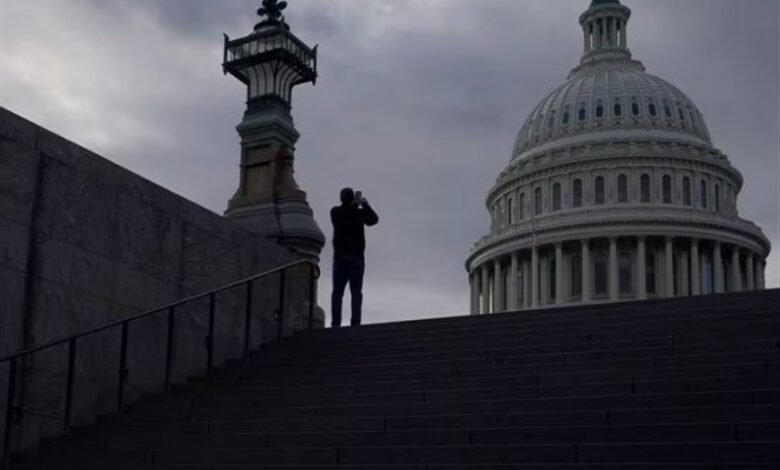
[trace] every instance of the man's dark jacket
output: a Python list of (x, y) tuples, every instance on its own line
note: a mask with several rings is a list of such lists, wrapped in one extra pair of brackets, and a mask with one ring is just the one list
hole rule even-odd
[(366, 203), (361, 206), (353, 205), (343, 205), (335, 207), (331, 210), (331, 218), (334, 228), (333, 245), (336, 256), (345, 255), (363, 257), (365, 249), (365, 237), (364, 226), (372, 226), (378, 223), (378, 217), (374, 210)]

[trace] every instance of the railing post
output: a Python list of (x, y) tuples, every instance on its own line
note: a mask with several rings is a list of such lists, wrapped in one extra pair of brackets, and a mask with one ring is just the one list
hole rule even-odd
[(118, 375), (118, 383), (117, 406), (118, 411), (121, 412), (124, 404), (124, 391), (126, 382), (128, 377), (127, 362), (128, 333), (129, 327), (129, 322), (123, 322), (122, 325), (121, 342), (120, 357)]
[(15, 393), (17, 369), (17, 364), (18, 358), (14, 357), (10, 361), (7, 400), (5, 414), (5, 422), (3, 451), (3, 455), (6, 455), (10, 453), (11, 437), (14, 418), (13, 413), (14, 409)]
[(168, 318), (167, 341), (166, 354), (165, 377), (165, 392), (168, 392), (170, 389), (172, 370), (173, 353), (174, 345), (174, 328), (175, 326), (174, 307), (170, 307), (168, 310)]
[(212, 293), (209, 297), (209, 327), (207, 341), (206, 345), (207, 349), (207, 371), (210, 373), (213, 369), (213, 364), (215, 324), (215, 313), (216, 295)]
[(309, 314), (308, 329), (312, 330), (313, 328), (316, 298), (315, 292), (316, 286), (316, 271), (317, 267), (313, 263), (309, 265), (310, 282), (309, 289)]
[(248, 281), (246, 285), (245, 314), (245, 321), (244, 354), (244, 358), (248, 357), (250, 352), (251, 346), (251, 327), (252, 305), (252, 281)]
[(76, 352), (77, 342), (76, 338), (69, 339), (69, 347), (68, 364), (66, 384), (66, 390), (64, 418), (64, 430), (67, 434), (70, 428), (72, 411), (73, 388), (74, 382)]
[(285, 315), (285, 291), (286, 269), (281, 271), (280, 272), (279, 302), (278, 313), (278, 327), (277, 342), (281, 341), (283, 337), (283, 331)]

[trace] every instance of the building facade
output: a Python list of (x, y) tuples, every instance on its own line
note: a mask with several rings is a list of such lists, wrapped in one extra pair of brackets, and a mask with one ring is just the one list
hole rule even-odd
[(641, 62), (634, 60), (628, 47), (628, 22), (632, 11), (617, 0), (594, 0), (579, 20), (583, 30), (584, 51), (580, 64), (571, 72), (566, 82), (545, 97), (528, 117), (519, 132), (510, 163), (498, 177), (486, 200), (491, 217), (491, 232), (476, 243), (466, 262), (471, 288), (471, 314), (481, 314), (575, 304), (711, 294), (764, 288), (764, 271), (771, 244), (756, 225), (739, 217), (736, 201), (744, 182), (741, 175), (724, 154), (714, 147), (704, 118), (692, 101), (671, 83), (647, 73)]

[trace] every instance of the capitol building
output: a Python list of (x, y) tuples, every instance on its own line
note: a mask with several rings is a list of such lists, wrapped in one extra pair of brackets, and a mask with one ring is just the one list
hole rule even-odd
[(616, 0), (593, 0), (588, 10), (580, 16), (585, 50), (579, 65), (571, 71), (567, 81), (543, 98), (520, 128), (509, 165), (499, 175), (486, 200), (491, 219), (490, 233), (476, 243), (466, 262), (471, 288), (471, 314), (481, 314), (575, 304), (703, 295), (765, 288), (764, 270), (771, 245), (758, 226), (739, 217), (736, 202), (744, 181), (739, 171), (730, 164), (728, 157), (714, 147), (703, 115), (686, 95), (669, 82), (648, 73), (642, 63), (632, 58), (628, 45), (628, 26), (631, 10)]

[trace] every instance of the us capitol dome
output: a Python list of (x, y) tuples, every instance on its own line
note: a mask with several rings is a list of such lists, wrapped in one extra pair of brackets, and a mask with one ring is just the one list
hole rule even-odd
[(509, 165), (498, 177), (486, 200), (492, 223), (489, 234), (476, 243), (466, 262), (471, 286), (471, 314), (478, 314), (576, 304), (690, 296), (765, 288), (764, 271), (771, 244), (756, 225), (739, 217), (736, 201), (744, 180), (725, 155), (714, 147), (703, 115), (686, 95), (669, 82), (648, 73), (642, 63), (633, 59), (627, 43), (627, 26), (632, 11), (617, 0), (594, 0), (581, 18), (585, 48), (580, 64), (571, 71), (567, 81), (542, 99), (520, 128)]

